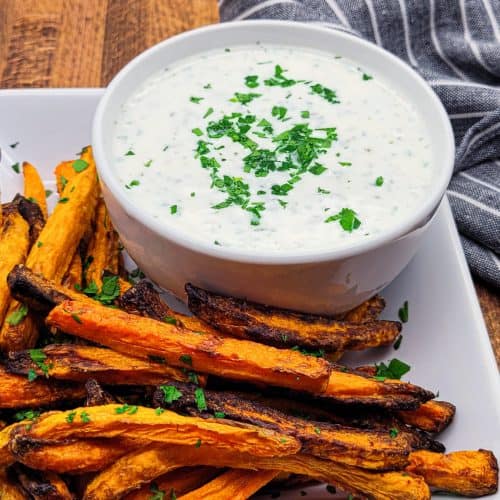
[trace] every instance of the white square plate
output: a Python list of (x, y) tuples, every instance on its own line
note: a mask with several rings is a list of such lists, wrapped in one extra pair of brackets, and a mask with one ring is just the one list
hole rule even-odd
[[(391, 347), (345, 356), (345, 362), (353, 366), (399, 358), (409, 363), (413, 367), (405, 379), (438, 392), (440, 397), (457, 405), (457, 414), (451, 426), (439, 436), (449, 450), (491, 448), (500, 459), (500, 381), (497, 367), (448, 203), (445, 199), (419, 251), (406, 269), (383, 293), (388, 305), (384, 315), (387, 319), (396, 318), (398, 309), (405, 300), (409, 301), (409, 322), (404, 325), (402, 345), (397, 352)], [(16, 192), (22, 191), (22, 177), (12, 170), (11, 165), (17, 162), (30, 161), (38, 168), (48, 187), (54, 186), (53, 169), (59, 161), (73, 158), (82, 147), (90, 142), (91, 120), (102, 89), (49, 89), (0, 91), (0, 144), (2, 155), (0, 166), (0, 185), (2, 201), (10, 200)], [(332, 498), (323, 485), (307, 489), (309, 499)], [(280, 499), (289, 499), (301, 497), (296, 490), (282, 493)], [(49, 201), (55, 202), (56, 196), (52, 195)], [(19, 142), (15, 149), (9, 146)], [(493, 497), (500, 498), (500, 492)]]

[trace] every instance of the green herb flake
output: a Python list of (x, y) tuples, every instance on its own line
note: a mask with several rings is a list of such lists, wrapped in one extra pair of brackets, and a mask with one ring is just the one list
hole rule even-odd
[(29, 409), (27, 410), (20, 411), (16, 413), (15, 412), (14, 418), (18, 421), (29, 420), (33, 421), (34, 420), (40, 416), (40, 411), (38, 411)]
[(205, 89), (211, 89), (212, 87), (213, 86), (209, 83), (206, 84), (202, 87)]
[(175, 214), (176, 214), (178, 210), (178, 206), (174, 204), (170, 206), (170, 214), (174, 215)]
[(357, 218), (357, 214), (354, 210), (347, 208), (343, 208), (340, 212), (334, 215), (328, 217), (324, 222), (329, 223), (334, 221), (338, 221), (341, 226), (345, 231), (350, 232), (360, 227), (361, 221)]
[(214, 416), (215, 418), (224, 419), (226, 415), (225, 414), (224, 412), (220, 412), (216, 411), (215, 413), (214, 411)]
[(316, 175), (320, 175), (326, 171), (327, 169), (322, 165), (318, 163), (315, 163), (314, 165), (310, 167), (308, 171), (313, 174)]
[(289, 202), (284, 201), (280, 199), (276, 200), (278, 201), (282, 208), (286, 208), (286, 207), (288, 203)]
[(195, 197), (196, 193), (195, 192), (191, 192), (190, 195), (190, 197)]
[(280, 443), (283, 444), (287, 443), (289, 441), (285, 438), (283, 437), (281, 438), (280, 439)]
[(337, 97), (336, 92), (318, 83), (309, 86), (313, 94), (317, 94), (330, 103), (335, 104), (340, 103)]
[(214, 245), (221, 246), (223, 245), (217, 240), (214, 240)]
[(309, 118), (310, 116), (310, 112), (307, 110), (303, 110), (305, 111), (301, 111), (301, 117), (305, 119)]
[(135, 156), (135, 152), (133, 150), (129, 149), (125, 154), (125, 156)]
[(43, 246), (43, 242), (39, 241), (38, 241), (36, 245), (38, 249), (39, 248)]
[(378, 187), (382, 186), (384, 183), (384, 178), (382, 176), (378, 176), (380, 177), (377, 177), (375, 181), (375, 185)]
[(165, 403), (170, 404), (175, 401), (181, 398), (183, 394), (175, 386), (169, 385), (161, 385), (160, 388), (162, 391), (164, 395), (164, 399)]
[(63, 204), (67, 203), (70, 199), (69, 197), (62, 197), (64, 198), (60, 198), (58, 202), (59, 203)]
[(258, 75), (249, 75), (245, 77), (245, 85), (250, 88), (255, 88), (259, 86), (258, 79)]
[(67, 423), (73, 423), (74, 420), (76, 416), (77, 411), (71, 411), (66, 417), (65, 419)]
[(396, 358), (395, 358), (390, 361), (388, 365), (382, 362), (382, 363), (376, 365), (376, 378), (385, 380), (386, 379), (394, 379), (399, 380), (404, 375), (410, 371), (411, 367), (404, 362)]
[(195, 394), (194, 394), (197, 407), (199, 411), (203, 411), (207, 410), (207, 406), (205, 396), (203, 389), (199, 387), (195, 389)]
[(346, 167), (348, 166), (352, 166), (352, 163), (350, 162), (344, 161), (340, 161), (338, 162), (340, 166)]
[(118, 280), (120, 278), (117, 275), (103, 276), (103, 284), (100, 292), (95, 282), (91, 281), (89, 285), (85, 289), (84, 288), (82, 292), (105, 305), (111, 305), (116, 298), (120, 295), (120, 288)]
[(18, 141), (14, 143), (9, 146), (10, 148), (14, 149), (21, 143)]
[(319, 435), (321, 433), (321, 429), (320, 429), (317, 427), (315, 427), (314, 430), (315, 433)]
[(144, 166), (146, 167), (150, 167), (152, 164), (153, 160), (151, 159), (147, 160), (149, 161), (144, 162)]
[(53, 193), (53, 191), (51, 190), (45, 190), (45, 194), (46, 198), (50, 197)]
[(213, 107), (209, 107), (203, 116), (204, 119), (211, 115), (214, 111), (214, 108)]
[(287, 108), (286, 108), (282, 106), (273, 106), (271, 113), (273, 117), (275, 117), (279, 120), (283, 121), (287, 113)]
[(90, 164), (86, 161), (81, 159), (76, 159), (78, 160), (73, 161), (72, 166), (74, 170), (76, 173), (80, 173), (87, 169), (89, 165)]
[(80, 415), (80, 418), (83, 423), (89, 423), (91, 420), (89, 415), (86, 411), (82, 411)]
[(19, 162), (16, 163), (11, 166), (11, 167), (14, 172), (18, 174), (20, 173), (20, 167)]
[(35, 371), (34, 369), (30, 369), (29, 368), (27, 377), (29, 382), (30, 382), (34, 381), (37, 377), (38, 376)]
[(61, 175), (60, 178), (61, 186), (63, 192), (68, 182), (68, 179)]
[(202, 97), (191, 96), (190, 98), (190, 102), (198, 104), (203, 100), (205, 99)]
[(364, 73), (363, 73), (362, 77), (363, 81), (373, 80), (372, 79), (374, 78), (368, 74)]
[[(153, 495), (149, 496), (148, 500), (165, 500), (166, 496), (165, 498), (166, 493), (164, 490), (160, 490), (157, 485), (157, 484), (153, 482), (150, 486), (150, 491)], [(171, 494), (175, 494), (173, 489), (171, 489)], [(170, 499), (171, 500), (176, 500), (176, 498), (172, 499), (172, 495)]]
[(14, 311), (7, 317), (6, 321), (9, 325), (14, 326), (16, 326), (27, 316), (28, 312), (28, 308), (25, 304), (21, 304), (19, 308), (15, 311)]
[(234, 96), (228, 101), (233, 102), (238, 102), (242, 104), (242, 105), (246, 105), (256, 98), (261, 97), (262, 94), (254, 93), (246, 93), (235, 92)]
[(272, 86), (289, 87), (295, 85), (298, 81), (285, 77), (284, 74), (287, 70), (283, 69), (280, 65), (276, 65), (274, 71), (274, 76), (271, 78), (265, 80), (264, 83), (267, 86)]
[(389, 430), (389, 434), (392, 439), (394, 439), (398, 436), (399, 432), (400, 431), (396, 428), (392, 428)]
[(41, 370), (44, 375), (48, 378), (48, 372), (52, 365), (47, 364), (45, 361), (47, 358), (46, 354), (42, 350), (38, 349), (29, 349), (28, 352), (33, 363)]
[(192, 358), (190, 355), (184, 354), (180, 356), (179, 359), (181, 362), (186, 364), (190, 366), (192, 366)]
[(398, 350), (399, 349), (403, 339), (403, 335), (401, 333), (397, 338), (393, 345), (394, 350)]
[(165, 322), (165, 323), (177, 326), (178, 322), (176, 318), (172, 316), (167, 316), (163, 318), (163, 322)]
[(203, 133), (201, 129), (199, 128), (193, 128), (192, 131), (193, 134), (197, 136), (199, 136), (203, 135)]
[(198, 439), (195, 444), (195, 448), (200, 448), (200, 447), (202, 443), (201, 439)]
[(318, 187), (317, 190), (318, 193), (321, 194), (331, 194), (331, 191), (324, 189), (320, 187)]
[(399, 319), (400, 319), (402, 323), (404, 323), (408, 322), (409, 316), (409, 308), (408, 301), (405, 301), (403, 305), (399, 310), (398, 313)]
[(71, 316), (74, 321), (80, 324), (82, 324), (83, 323), (79, 316), (78, 315), (73, 313)]
[(158, 416), (162, 414), (165, 410), (163, 408), (159, 407), (158, 406), (155, 410), (155, 414)]

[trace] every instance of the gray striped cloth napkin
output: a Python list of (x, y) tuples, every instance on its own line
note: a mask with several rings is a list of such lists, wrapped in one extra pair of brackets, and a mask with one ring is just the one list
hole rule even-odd
[(448, 112), (453, 126), (457, 148), (454, 176), (448, 188), (448, 196), (461, 237), (465, 254), (472, 272), (490, 284), (500, 288), (500, 25), (500, 0), (218, 0), (222, 21), (265, 18), (311, 22), (347, 32), (365, 38), (390, 51), (408, 63), (427, 80), (442, 101)]

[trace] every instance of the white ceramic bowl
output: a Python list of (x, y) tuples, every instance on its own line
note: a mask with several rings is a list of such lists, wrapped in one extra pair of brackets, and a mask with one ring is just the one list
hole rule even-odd
[[(427, 229), (444, 193), (452, 173), (454, 154), (454, 142), (450, 123), (441, 102), (421, 77), (393, 55), (362, 39), (323, 27), (283, 21), (245, 21), (210, 26), (181, 34), (158, 44), (140, 55), (123, 68), (109, 85), (99, 105), (94, 119), (92, 142), (104, 196), (113, 222), (128, 252), (149, 278), (180, 297), (184, 296), (184, 284), (188, 282), (216, 291), (290, 309), (321, 313), (335, 313), (352, 308), (379, 291), (396, 277), (408, 263), (417, 250), (422, 236)], [(270, 255), (247, 248), (240, 250), (214, 246), (211, 242), (201, 243), (152, 218), (129, 199), (113, 172), (112, 131), (119, 107), (145, 78), (175, 61), (205, 50), (258, 42), (284, 44), (331, 51), (357, 61), (368, 71), (383, 76), (415, 105), (426, 123), (431, 140), (435, 177), (426, 199), (411, 216), (381, 234), (343, 249), (281, 255)]]

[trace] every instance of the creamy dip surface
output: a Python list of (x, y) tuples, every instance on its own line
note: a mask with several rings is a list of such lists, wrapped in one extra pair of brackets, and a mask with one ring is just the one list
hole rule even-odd
[(289, 252), (335, 249), (372, 237), (398, 223), (421, 204), (433, 179), (430, 142), (420, 115), (390, 84), (375, 74), (368, 74), (353, 61), (324, 52), (296, 47), (257, 44), (210, 51), (178, 62), (147, 78), (122, 106), (116, 121), (112, 139), (115, 173), (131, 202), (167, 226), (175, 228), (200, 241), (246, 251)]

